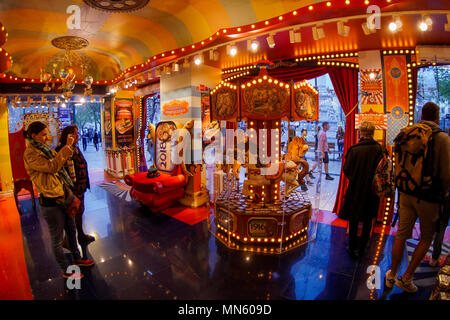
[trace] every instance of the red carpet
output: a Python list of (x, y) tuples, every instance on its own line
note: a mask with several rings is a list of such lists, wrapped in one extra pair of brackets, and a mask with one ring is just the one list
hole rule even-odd
[(5, 198), (0, 198), (0, 210), (1, 214), (0, 223), (0, 300), (32, 300), (33, 298), (30, 285), (25, 261), (23, 243), (21, 230), (20, 217), (15, 204), (13, 196)]
[(173, 218), (192, 226), (207, 219), (208, 212), (208, 208), (205, 206), (197, 208), (190, 208), (182, 206), (177, 206), (161, 211), (165, 214)]

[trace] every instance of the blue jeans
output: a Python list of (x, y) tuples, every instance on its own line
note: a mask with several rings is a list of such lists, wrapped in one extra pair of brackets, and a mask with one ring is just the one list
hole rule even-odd
[(44, 207), (39, 205), (40, 212), (48, 224), (51, 240), (53, 252), (57, 262), (65, 273), (69, 264), (63, 252), (63, 236), (65, 230), (68, 244), (74, 260), (75, 262), (81, 258), (76, 239), (76, 228), (74, 219), (69, 217), (64, 208), (61, 206)]

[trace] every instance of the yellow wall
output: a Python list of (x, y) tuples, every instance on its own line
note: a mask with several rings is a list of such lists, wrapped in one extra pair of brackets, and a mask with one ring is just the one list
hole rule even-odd
[(0, 192), (11, 191), (12, 189), (12, 172), (10, 160), (9, 143), (8, 135), (9, 131), (8, 118), (8, 109), (7, 98), (1, 97), (0, 100), (0, 157), (0, 178), (2, 186), (2, 191)]

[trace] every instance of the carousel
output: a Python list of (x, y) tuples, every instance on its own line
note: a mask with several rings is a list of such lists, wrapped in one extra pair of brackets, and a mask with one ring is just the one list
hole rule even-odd
[[(296, 136), (287, 138), (289, 142), (286, 155), (281, 152), (281, 121), (318, 120), (318, 92), (306, 81), (295, 83), (285, 83), (269, 76), (266, 69), (267, 64), (260, 64), (259, 75), (245, 83), (237, 84), (223, 81), (211, 91), (211, 119), (217, 121), (226, 129), (237, 129), (240, 121), (245, 121), (247, 132), (241, 136), (238, 129), (233, 137), (227, 136), (226, 154), (233, 153), (234, 159), (231, 164), (229, 156), (223, 163), (217, 164), (216, 179), (216, 198), (214, 202), (214, 214), (212, 229), (216, 237), (225, 245), (231, 249), (264, 253), (282, 253), (300, 246), (308, 241), (308, 231), (312, 210), (312, 204), (306, 193), (297, 188), (304, 183), (304, 178), (309, 170), (308, 162), (303, 159), (308, 147), (304, 139)], [(243, 166), (246, 170), (244, 182), (240, 184), (240, 171)]]

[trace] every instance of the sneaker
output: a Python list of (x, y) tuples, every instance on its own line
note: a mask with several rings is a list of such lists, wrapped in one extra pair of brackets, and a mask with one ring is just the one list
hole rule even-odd
[(309, 173), (309, 175), (311, 179), (315, 179), (315, 177), (312, 172), (311, 170)]
[(397, 276), (396, 275), (394, 276), (391, 275), (391, 270), (388, 270), (385, 275), (385, 286), (388, 288), (393, 288), (394, 284), (395, 284)]
[(89, 267), (94, 265), (95, 264), (94, 261), (87, 259), (79, 259), (81, 260), (77, 260), (74, 264), (80, 266)]
[(308, 185), (312, 186), (314, 184), (310, 181), (308, 181), (307, 184)]
[(408, 280), (403, 278), (404, 277), (399, 277), (394, 284), (405, 291), (410, 293), (414, 293), (418, 290), (417, 286), (413, 283), (412, 279)]
[(326, 175), (326, 180), (334, 180), (334, 178), (329, 175)]
[(429, 264), (431, 267), (435, 267), (438, 266), (438, 260), (432, 258), (429, 263)]
[(84, 275), (82, 273), (78, 272), (70, 273), (64, 272), (63, 274), (63, 278), (69, 279), (67, 278), (73, 277), (74, 280), (80, 280), (84, 278)]
[(306, 185), (304, 184), (301, 185), (301, 190), (305, 192), (309, 190), (308, 189)]

